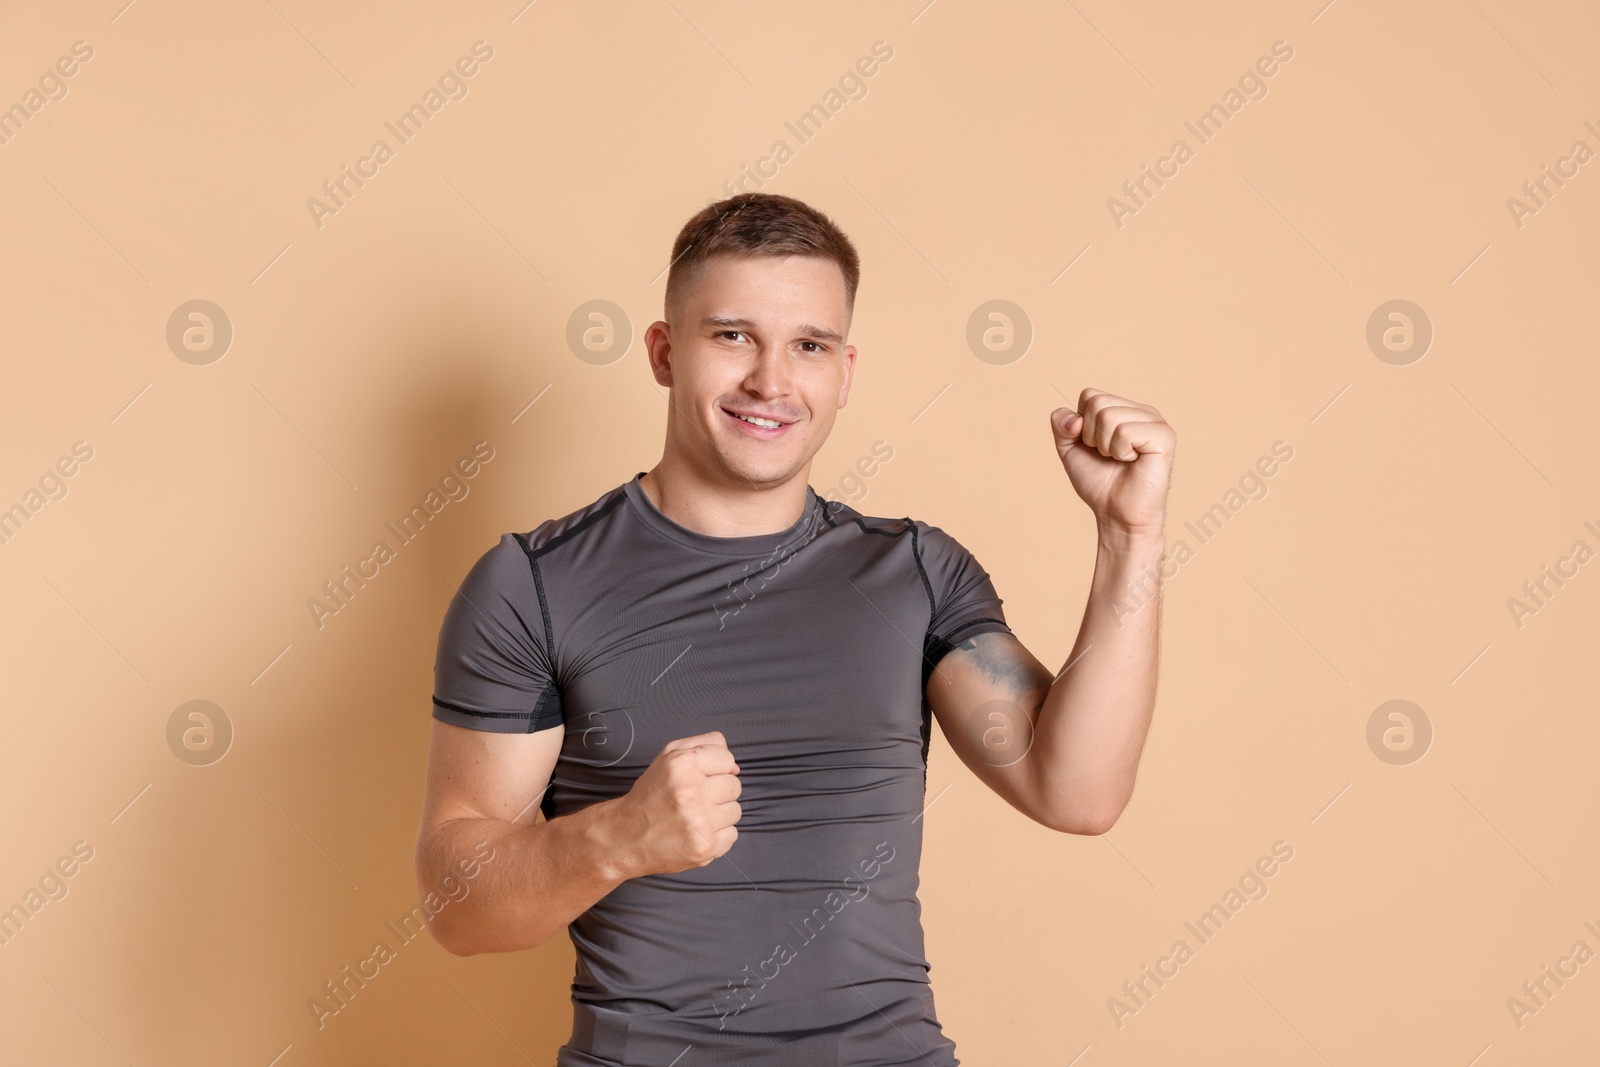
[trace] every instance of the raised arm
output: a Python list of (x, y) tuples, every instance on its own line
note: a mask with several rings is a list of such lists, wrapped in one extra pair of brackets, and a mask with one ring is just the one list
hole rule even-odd
[(1070, 834), (1100, 834), (1109, 829), (1128, 804), (1153, 714), (1159, 660), (1160, 566), (1164, 548), (1165, 503), (1176, 437), (1154, 408), (1086, 388), (1076, 411), (1058, 408), (1051, 418), (1057, 449), (1075, 490), (1095, 512), (1098, 534), (1095, 571), (1076, 641), (1060, 672), (1051, 672), (1010, 633), (986, 632), (961, 640), (939, 659), (926, 688), (929, 704), (952, 748), (971, 770), (1010, 804), (1040, 823)]

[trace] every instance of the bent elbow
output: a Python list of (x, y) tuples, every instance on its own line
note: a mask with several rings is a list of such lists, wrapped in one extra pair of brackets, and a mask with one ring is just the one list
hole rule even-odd
[(1115, 816), (1092, 821), (1079, 816), (1069, 819), (1042, 821), (1043, 825), (1059, 833), (1083, 836), (1100, 836), (1110, 830), (1115, 821)]
[(482, 950), (477, 947), (458, 942), (440, 941), (436, 936), (435, 940), (449, 953), (458, 957), (469, 957), (481, 954)]
[(1109, 808), (1082, 808), (1074, 805), (1067, 811), (1052, 811), (1047, 817), (1038, 819), (1040, 823), (1057, 832), (1082, 836), (1100, 836), (1109, 831), (1115, 824), (1124, 810), (1124, 806)]
[(558, 933), (557, 929), (543, 929), (514, 937), (508, 936), (503, 923), (485, 920), (481, 917), (459, 916), (455, 923), (443, 922), (436, 916), (428, 922), (427, 927), (434, 940), (450, 954), (460, 957), (467, 957), (485, 954), (514, 952), (539, 947)]
[(1081, 825), (1067, 829), (1065, 832), (1086, 836), (1099, 836), (1104, 834), (1112, 828), (1122, 813), (1119, 810), (1115, 812), (1093, 817), (1092, 819), (1084, 821)]
[(1057, 832), (1082, 836), (1099, 836), (1108, 832), (1116, 823), (1131, 800), (1134, 782), (1131, 776), (1125, 779), (1101, 777), (1087, 781), (1077, 781), (1072, 787), (1064, 789), (1061, 784), (1046, 779), (1036, 780), (1025, 801), (1016, 805), (1037, 822)]
[(437, 915), (427, 921), (426, 926), (434, 941), (450, 954), (460, 957), (465, 957), (479, 954), (482, 949), (462, 938), (459, 933), (440, 921)]

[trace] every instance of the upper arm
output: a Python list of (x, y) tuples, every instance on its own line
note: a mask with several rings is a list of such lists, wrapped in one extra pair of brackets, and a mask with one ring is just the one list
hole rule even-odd
[(423, 819), (424, 829), (455, 818), (482, 817), (531, 824), (550, 784), (565, 733), (560, 694), (553, 657), (550, 613), (535, 575), (536, 562), (513, 535), (507, 534), (475, 563), (452, 598), (439, 631), (435, 661), (430, 742)]
[(1011, 632), (991, 578), (969, 551), (941, 528), (920, 525), (919, 560), (931, 602), (930, 622), (924, 643), (924, 694), (933, 717), (958, 757), (978, 778), (1020, 811), (1039, 820), (1050, 805), (1041, 804), (1030, 762), (1024, 759), (1031, 744), (1034, 723), (1053, 679), (1052, 672), (1033, 656)]
[(449, 820), (460, 818), (488, 818), (532, 825), (559, 756), (565, 731), (564, 726), (517, 734), (470, 729), (435, 720), (430, 739), (422, 820), (424, 831)]
[(1035, 762), (1027, 759), (1032, 744), (1035, 724), (1053, 679), (1052, 673), (1009, 632), (985, 632), (962, 640), (941, 657), (927, 685), (927, 700), (942, 732), (959, 758), (978, 778), (1019, 811), (1041, 822), (1050, 807), (1038, 791), (1046, 786), (1035, 773)]

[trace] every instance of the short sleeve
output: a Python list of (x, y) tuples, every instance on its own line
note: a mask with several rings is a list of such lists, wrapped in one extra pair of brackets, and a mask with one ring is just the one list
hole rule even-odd
[(923, 662), (924, 686), (940, 659), (963, 640), (985, 632), (1012, 632), (1005, 619), (1000, 599), (989, 575), (970, 552), (943, 529), (917, 521), (917, 543), (919, 563), (931, 602), (931, 617), (925, 637)]
[(473, 565), (449, 603), (438, 637), (434, 671), (433, 718), (454, 725), (491, 732), (529, 733), (563, 724), (563, 716), (550, 650), (552, 639), (549, 612), (536, 571), (537, 564), (514, 534), (507, 533)]

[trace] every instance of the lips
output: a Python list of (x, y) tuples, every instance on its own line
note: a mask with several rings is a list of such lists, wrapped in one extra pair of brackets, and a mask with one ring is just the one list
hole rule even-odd
[[(784, 435), (793, 422), (782, 417), (748, 409), (736, 409), (720, 408), (725, 417), (735, 428), (748, 435), (763, 439), (773, 439)], [(781, 423), (775, 427), (759, 426), (738, 416), (745, 415), (767, 419)]]

